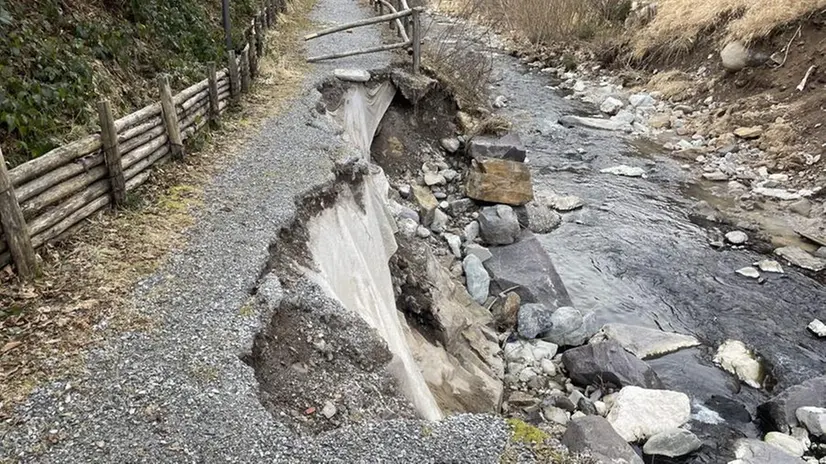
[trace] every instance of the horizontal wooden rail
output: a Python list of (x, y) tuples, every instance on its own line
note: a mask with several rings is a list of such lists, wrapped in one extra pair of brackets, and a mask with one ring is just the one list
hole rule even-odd
[(408, 11), (403, 11), (361, 20), (342, 25), (331, 27), (308, 35), (304, 37), (305, 41), (317, 38), (326, 35), (346, 30), (390, 21), (411, 15), (413, 11), (407, 10)]
[[(402, 40), (406, 42), (410, 40), (405, 27), (402, 22), (401, 18), (397, 18), (393, 21), (395, 21), (400, 36), (401, 36)], [(397, 10), (390, 3), (385, 0), (377, 0), (389, 8), (393, 13), (397, 13)]]
[(404, 42), (384, 45), (367, 48), (364, 49), (318, 56), (308, 58), (306, 62), (316, 62), (325, 60), (341, 58), (358, 55), (379, 52), (392, 50), (407, 47), (411, 45), (411, 41)]

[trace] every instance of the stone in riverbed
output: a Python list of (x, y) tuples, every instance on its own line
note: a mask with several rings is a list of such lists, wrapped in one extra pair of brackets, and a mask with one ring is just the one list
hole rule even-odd
[(541, 304), (531, 303), (523, 304), (519, 309), (518, 314), (517, 327), (519, 335), (525, 338), (532, 339), (545, 332), (552, 325), (551, 318), (553, 310)]
[(480, 234), (484, 242), (493, 245), (508, 245), (515, 242), (520, 233), (520, 227), (517, 215), (511, 207), (506, 205), (498, 205), (484, 208), (480, 212), (478, 219), (480, 226)]
[(467, 255), (463, 261), (463, 267), (465, 272), (468, 292), (473, 300), (480, 304), (485, 302), (489, 294), (490, 278), (481, 261), (476, 255)]
[(635, 167), (624, 165), (621, 165), (602, 169), (600, 172), (605, 173), (628, 177), (641, 177), (645, 175), (645, 170), (639, 167)]
[(429, 186), (440, 185), (445, 185), (446, 181), (445, 177), (441, 174), (437, 172), (425, 172), (424, 175), (424, 180), (425, 184)]
[(617, 342), (625, 349), (641, 359), (645, 359), (659, 356), (677, 351), (681, 349), (700, 345), (700, 341), (691, 336), (658, 330), (645, 327), (616, 323), (610, 323), (604, 325), (595, 339), (603, 338)]
[(718, 349), (714, 358), (714, 362), (722, 367), (723, 369), (732, 374), (751, 387), (760, 389), (766, 374), (764, 368), (756, 358), (755, 354), (745, 346), (743, 342), (736, 340), (726, 340)]
[(535, 233), (544, 234), (550, 232), (560, 225), (562, 221), (561, 216), (546, 205), (537, 203), (536, 201), (532, 201), (523, 206), (514, 208), (521, 226)]
[(796, 417), (799, 421), (811, 435), (820, 438), (826, 437), (826, 408), (810, 407), (801, 407), (796, 410)]
[(518, 206), (526, 204), (534, 198), (530, 171), (526, 164), (519, 162), (495, 159), (486, 159), (484, 160), (475, 160), (467, 176), (466, 189), (467, 196), (476, 200)]
[(815, 319), (809, 323), (807, 327), (810, 331), (816, 335), (821, 338), (826, 338), (826, 326), (823, 322), (818, 319)]
[(460, 142), (457, 138), (453, 137), (443, 138), (440, 142), (442, 147), (446, 152), (450, 153), (454, 153), (458, 151), (460, 147)]
[(440, 233), (444, 232), (447, 227), (447, 224), (449, 220), (449, 216), (440, 209), (436, 209), (433, 213), (432, 220), (430, 224), (430, 228), (433, 232)]
[(600, 107), (600, 111), (607, 114), (612, 115), (616, 114), (624, 105), (623, 101), (613, 97), (608, 97), (601, 103)]
[(687, 422), (690, 417), (691, 409), (688, 396), (680, 392), (646, 389), (634, 386), (626, 386), (616, 395), (613, 406), (607, 417), (608, 421), (622, 438), (629, 442), (640, 441), (671, 429), (678, 428)]
[(596, 330), (594, 326), (593, 317), (586, 317), (578, 310), (572, 307), (560, 307), (550, 316), (551, 326), (541, 334), (542, 338), (555, 344), (565, 346), (577, 346), (582, 344), (593, 335)]
[(631, 446), (618, 434), (607, 420), (599, 416), (587, 416), (573, 419), (569, 424), (561, 440), (571, 453), (589, 454), (598, 462), (608, 464), (643, 464), (642, 458), (636, 454)]
[(511, 289), (518, 293), (523, 303), (541, 303), (552, 310), (564, 306), (571, 306), (571, 300), (546, 251), (533, 234), (524, 231), (517, 242), (511, 245), (490, 248), (493, 257), (483, 263), (492, 277), (491, 293), (496, 294)]
[(822, 408), (826, 407), (826, 375), (813, 378), (794, 386), (788, 388), (762, 404), (757, 409), (758, 414), (770, 430), (775, 430), (785, 433), (789, 433), (793, 427), (798, 426), (798, 420), (795, 412), (802, 407), (815, 407)]
[(553, 406), (544, 406), (542, 410), (543, 415), (547, 421), (555, 423), (562, 425), (566, 425), (570, 419), (570, 413), (560, 408)]
[(630, 124), (625, 122), (606, 119), (567, 115), (559, 118), (558, 123), (563, 126), (566, 127), (580, 126), (588, 128), (612, 131), (621, 131), (630, 130), (631, 128)]
[(800, 457), (806, 452), (806, 447), (797, 439), (791, 436), (778, 432), (768, 432), (764, 438), (765, 442), (777, 447), (794, 456)]
[(584, 386), (591, 385), (600, 386), (606, 384), (619, 388), (627, 386), (638, 386), (648, 388), (662, 388), (663, 384), (650, 366), (646, 363), (627, 351), (618, 343), (614, 341), (605, 341), (567, 350), (562, 356), (562, 361), (572, 381), (576, 384)]
[(801, 464), (805, 463), (801, 459), (790, 454), (775, 446), (756, 439), (739, 439), (735, 444), (735, 457), (737, 460), (731, 463), (744, 464)]
[(729, 180), (729, 176), (721, 171), (712, 171), (714, 172), (703, 173), (703, 178), (707, 180), (714, 181), (725, 181)]
[(731, 231), (725, 234), (725, 237), (728, 242), (735, 245), (740, 245), (746, 243), (748, 240), (748, 236), (743, 231)]
[(738, 274), (748, 278), (757, 279), (761, 276), (758, 270), (750, 266), (746, 267), (734, 271)]
[(642, 108), (653, 107), (656, 103), (655, 99), (650, 95), (646, 93), (637, 93), (639, 94), (634, 94), (629, 97), (629, 103), (635, 108)]
[(643, 448), (643, 452), (648, 455), (657, 455), (671, 457), (677, 457), (686, 455), (700, 448), (702, 444), (698, 437), (689, 431), (684, 429), (670, 429), (653, 436), (646, 442)]
[(471, 157), (479, 159), (482, 158), (491, 158), (507, 160), (519, 162), (524, 162), (526, 155), (526, 151), (524, 145), (518, 135), (510, 133), (502, 137), (484, 136), (477, 136), (471, 139), (468, 145), (468, 151)]
[(785, 259), (794, 265), (811, 271), (818, 272), (826, 268), (826, 259), (817, 258), (799, 247), (793, 246), (786, 246), (774, 250), (775, 254)]
[(782, 266), (776, 261), (767, 259), (764, 259), (753, 264), (756, 266), (763, 272), (778, 273), (784, 273)]
[(580, 197), (569, 195), (553, 195), (547, 200), (550, 207), (559, 211), (567, 212), (583, 207), (585, 203)]

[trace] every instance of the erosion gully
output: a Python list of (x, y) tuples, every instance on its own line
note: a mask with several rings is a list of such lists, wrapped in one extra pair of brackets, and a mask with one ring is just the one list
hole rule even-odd
[[(711, 363), (715, 348), (726, 339), (741, 340), (758, 353), (770, 371), (777, 390), (826, 372), (826, 353), (822, 343), (807, 332), (806, 326), (813, 318), (826, 316), (826, 290), (822, 284), (786, 265), (785, 274), (769, 275), (763, 283), (737, 275), (734, 271), (766, 257), (753, 249), (714, 248), (709, 243), (720, 234), (708, 225), (692, 222), (695, 203), (713, 197), (707, 186), (697, 181), (698, 173), (685, 170), (654, 143), (632, 139), (618, 133), (560, 126), (556, 120), (566, 114), (596, 114), (598, 110), (565, 98), (548, 75), (526, 65), (499, 48), (475, 43), (472, 48), (492, 55), (493, 68), (492, 96), (505, 95), (509, 104), (497, 113), (509, 119), (527, 146), (536, 195), (549, 191), (582, 197), (588, 206), (565, 216), (562, 226), (541, 238), (577, 309), (593, 310), (599, 323), (620, 322), (691, 334), (704, 342), (701, 348), (682, 351), (649, 361), (668, 388), (686, 393), (692, 398), (696, 419), (702, 419), (703, 405), (713, 403), (727, 421), (716, 425), (695, 421), (695, 431), (712, 449), (692, 458), (692, 462), (718, 462), (713, 443), (724, 449), (729, 439), (740, 433), (753, 436), (759, 433), (752, 422), (741, 422), (743, 405), (754, 418), (755, 407), (772, 393), (740, 385), (734, 378)], [(629, 178), (600, 173), (601, 169), (622, 164), (646, 168), (647, 178)], [(440, 19), (430, 26), (438, 30), (447, 24)]]

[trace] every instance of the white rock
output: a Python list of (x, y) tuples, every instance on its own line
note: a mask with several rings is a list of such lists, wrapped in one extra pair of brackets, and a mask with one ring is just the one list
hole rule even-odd
[(754, 263), (760, 270), (764, 272), (777, 273), (784, 273), (782, 266), (776, 260), (765, 259)]
[(446, 184), (446, 180), (444, 176), (437, 172), (424, 172), (424, 180), (426, 185), (431, 186), (438, 185), (442, 185)]
[(749, 54), (748, 50), (742, 42), (734, 41), (727, 44), (720, 53), (723, 66), (727, 71), (735, 72), (739, 71), (746, 67), (748, 63)]
[(321, 414), (328, 419), (330, 419), (337, 414), (337, 409), (333, 403), (329, 401), (326, 401), (321, 411)]
[(810, 407), (801, 407), (796, 410), (796, 416), (799, 422), (808, 430), (810, 434), (816, 437), (826, 437), (826, 408)]
[(762, 366), (756, 358), (753, 352), (747, 348), (743, 342), (736, 340), (726, 340), (718, 349), (713, 361), (722, 367), (723, 369), (732, 374), (748, 385), (754, 388), (761, 388), (763, 379), (765, 374)]
[(560, 408), (553, 406), (547, 406), (543, 408), (542, 412), (544, 416), (547, 421), (556, 423), (561, 425), (565, 425), (569, 422), (570, 418), (570, 413)]
[(507, 98), (502, 95), (498, 95), (495, 99), (493, 103), (493, 107), (498, 109), (501, 108), (505, 107), (507, 104)]
[(519, 380), (522, 382), (528, 382), (539, 374), (532, 368), (530, 367), (525, 367), (519, 374)]
[(445, 233), (444, 237), (451, 251), (455, 257), (461, 259), (462, 255), (461, 250), (461, 238), (455, 234)]
[(736, 273), (749, 278), (757, 279), (761, 276), (760, 275), (759, 271), (753, 267), (748, 266), (750, 267), (745, 267), (737, 270), (735, 271)]
[(540, 360), (540, 365), (544, 373), (549, 376), (554, 376), (558, 373), (555, 365), (551, 359), (546, 359)]
[(565, 212), (574, 210), (582, 207), (586, 203), (580, 197), (569, 195), (552, 195), (547, 200), (547, 205), (556, 210)]
[(604, 324), (599, 334), (592, 338), (591, 343), (604, 338), (618, 342), (622, 347), (641, 359), (649, 358), (674, 352), (684, 348), (696, 346), (700, 344), (699, 340), (691, 336), (638, 326), (616, 323)]
[(617, 113), (624, 105), (623, 101), (613, 97), (609, 97), (604, 100), (600, 106), (600, 111), (607, 114), (613, 115)]
[(421, 226), (418, 226), (416, 231), (416, 235), (421, 238), (427, 238), (431, 236), (431, 232), (426, 227), (419, 225)]
[(371, 76), (369, 72), (365, 70), (361, 69), (334, 69), (334, 76), (340, 80), (344, 81), (355, 82), (366, 82), (370, 80)]
[(463, 230), (464, 234), (464, 238), (467, 243), (473, 243), (479, 235), (480, 230), (478, 221), (473, 221), (465, 226)]
[(818, 319), (814, 319), (813, 321), (808, 324), (807, 328), (816, 335), (821, 338), (826, 338), (826, 326), (823, 322)]
[(783, 200), (796, 200), (802, 198), (802, 194), (795, 192), (791, 192), (785, 189), (773, 188), (760, 187), (752, 189), (752, 192), (756, 194), (772, 198)]
[(800, 457), (805, 453), (806, 447), (797, 439), (788, 435), (778, 432), (768, 432), (764, 438), (765, 442), (777, 447), (794, 456)]
[(622, 438), (629, 442), (641, 441), (659, 433), (679, 427), (689, 420), (691, 411), (689, 397), (683, 393), (665, 390), (644, 389), (636, 386), (626, 386), (616, 395), (613, 406), (607, 416), (608, 421)]
[(529, 342), (532, 348), (533, 357), (538, 361), (545, 359), (552, 359), (556, 354), (558, 350), (558, 346), (553, 343), (538, 339), (534, 339)]
[(523, 362), (529, 365), (537, 361), (533, 353), (533, 348), (527, 341), (521, 340), (508, 343), (503, 347), (503, 353), (506, 361), (511, 362)]
[(410, 218), (402, 218), (398, 223), (399, 231), (403, 237), (408, 239), (413, 238), (416, 234), (417, 228), (419, 227), (418, 223), (414, 220)]
[(785, 259), (791, 263), (799, 267), (817, 272), (826, 269), (826, 259), (821, 259), (810, 254), (806, 251), (799, 247), (793, 246), (787, 246), (785, 247), (781, 247), (774, 250), (775, 254)]
[(641, 177), (645, 175), (645, 170), (639, 167), (635, 167), (624, 165), (621, 165), (602, 169), (600, 172), (605, 173), (629, 177)]
[(608, 412), (608, 408), (606, 404), (604, 402), (600, 401), (595, 401), (594, 404), (596, 410), (599, 415), (604, 417)]
[(748, 240), (748, 235), (741, 231), (731, 231), (726, 233), (725, 237), (728, 242), (735, 245), (740, 245), (746, 243)]
[(629, 102), (633, 107), (637, 108), (641, 108), (654, 107), (656, 102), (652, 96), (648, 94), (644, 93), (640, 93), (629, 96)]

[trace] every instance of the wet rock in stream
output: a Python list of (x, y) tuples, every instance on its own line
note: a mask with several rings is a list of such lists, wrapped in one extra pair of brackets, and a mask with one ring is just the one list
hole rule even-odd
[(649, 388), (663, 388), (663, 384), (650, 366), (624, 349), (619, 343), (612, 341), (604, 341), (567, 350), (562, 356), (562, 361), (570, 377), (574, 383), (584, 386), (593, 385), (600, 387), (607, 386), (618, 388), (631, 385)]

